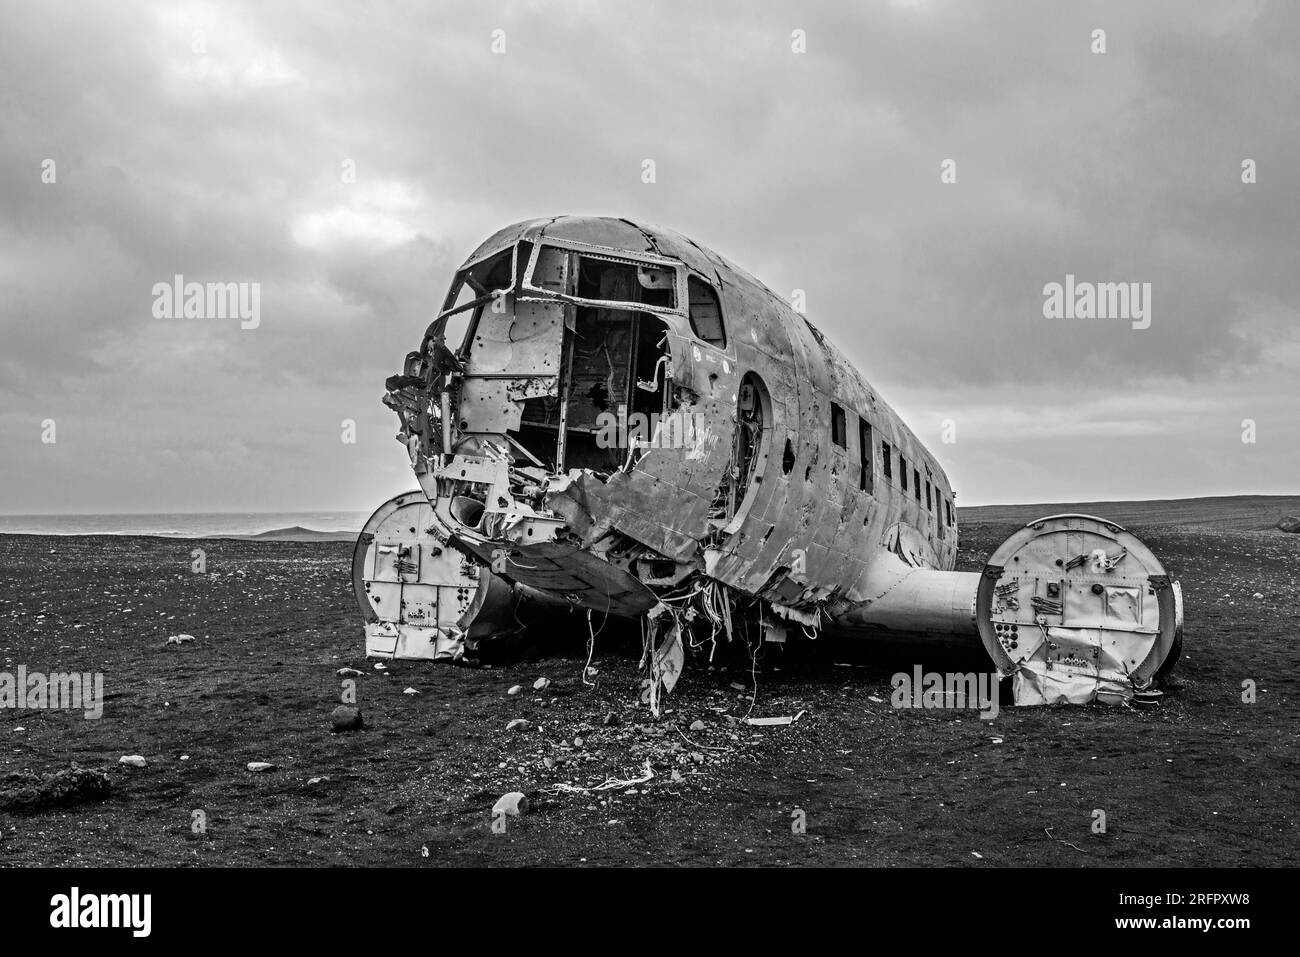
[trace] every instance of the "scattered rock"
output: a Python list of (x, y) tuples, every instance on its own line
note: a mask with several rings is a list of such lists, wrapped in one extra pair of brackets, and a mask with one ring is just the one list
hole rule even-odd
[(1283, 532), (1292, 533), (1300, 533), (1300, 518), (1294, 517), (1284, 517), (1277, 523), (1276, 527)]
[(514, 696), (520, 693), (522, 689), (522, 685), (515, 685), (508, 689), (507, 694), (510, 696)]
[(249, 772), (258, 773), (269, 771), (275, 769), (275, 765), (267, 762), (256, 761), (248, 763), (246, 767)]
[(549, 687), (551, 683), (549, 678), (541, 677), (536, 680), (533, 685), (534, 690), (541, 691)]
[(575, 748), (582, 748), (584, 743), (584, 739), (579, 736), (574, 738), (573, 743)]
[(679, 770), (674, 768), (671, 773), (671, 781), (677, 783), (684, 781), (684, 777)]
[(178, 635), (170, 636), (166, 639), (168, 644), (175, 644), (179, 645), (183, 643), (195, 641), (196, 639), (193, 635), (185, 634), (180, 634)]
[(611, 711), (604, 717), (603, 725), (607, 727), (620, 725), (620, 719), (616, 713)]
[(314, 786), (329, 782), (331, 778), (327, 775), (323, 776), (311, 777), (307, 782), (307, 786)]
[(689, 726), (689, 730), (693, 732), (698, 732), (706, 730), (706, 726), (702, 719), (697, 719)]
[(527, 813), (529, 805), (527, 797), (521, 792), (514, 791), (505, 794), (497, 801), (492, 810), (492, 816), (496, 817), (501, 815), (512, 816), (520, 816)]
[(506, 731), (510, 731), (519, 730), (524, 731), (528, 730), (530, 724), (527, 719), (519, 718), (511, 720), (506, 727)]
[(362, 714), (359, 708), (345, 705), (339, 705), (331, 713), (332, 732), (339, 733), (359, 730), (365, 725)]
[(356, 669), (348, 667), (344, 667), (337, 670), (336, 674), (339, 676), (359, 676), (363, 673)]
[(420, 691), (412, 687), (407, 687), (403, 692), (403, 694), (408, 695), (419, 695), (422, 693)]
[(124, 755), (119, 758), (119, 765), (140, 768), (146, 767), (148, 763), (144, 757), (140, 755)]

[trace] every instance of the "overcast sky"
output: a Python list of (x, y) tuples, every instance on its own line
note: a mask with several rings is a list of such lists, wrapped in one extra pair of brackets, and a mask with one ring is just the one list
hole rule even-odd
[[(483, 238), (512, 221), (564, 213), (624, 216), (674, 228), (713, 248), (782, 293), (806, 289), (808, 317), (841, 346), (943, 462), (963, 504), (1151, 498), (1300, 490), (1300, 4), (890, 2), (850, 4), (556, 3), (1, 3), (0, 18), (0, 513), (368, 508), (416, 485), (381, 393), (441, 301), (455, 267)], [(1080, 281), (1152, 283), (1150, 329), (1118, 320), (1044, 319), (1044, 286), (1072, 274)], [(180, 273), (188, 280), (261, 283), (261, 322), (154, 318), (152, 287)], [(341, 420), (356, 420), (357, 443), (341, 442)], [(657, 183), (641, 182), (645, 158), (656, 160)], [(943, 160), (955, 160), (956, 183), (940, 182)], [(1258, 441), (1242, 443), (1243, 419), (1255, 420)], [(1255, 160), (1257, 183), (1242, 183), (1243, 160)], [(806, 54), (792, 51), (792, 30), (806, 31)], [(955, 422), (956, 443), (941, 442), (942, 420)], [(1106, 53), (1092, 53), (1094, 29), (1105, 29)], [(493, 53), (493, 30), (505, 30), (505, 53)]]

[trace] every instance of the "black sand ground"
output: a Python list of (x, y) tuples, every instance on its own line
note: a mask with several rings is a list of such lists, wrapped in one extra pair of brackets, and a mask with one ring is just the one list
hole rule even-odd
[[(1165, 703), (1150, 712), (1097, 707), (1006, 710), (990, 726), (969, 713), (891, 710), (888, 678), (901, 664), (828, 644), (767, 655), (757, 675), (756, 715), (804, 715), (788, 727), (758, 728), (728, 722), (749, 710), (743, 661), (713, 670), (692, 663), (658, 724), (637, 704), (636, 651), (610, 629), (597, 640), (595, 688), (582, 685), (584, 617), (537, 637), (537, 651), (513, 663), (478, 670), (421, 663), (397, 663), (382, 673), (366, 662), (349, 584), (350, 547), (345, 544), (0, 536), (0, 670), (103, 671), (108, 699), (100, 721), (65, 712), (0, 710), (0, 773), (106, 767), (116, 787), (110, 797), (70, 807), (0, 815), (0, 865), (333, 864), (427, 865), (612, 864), (1135, 865), (1267, 865), (1300, 863), (1297, 836), (1297, 600), (1300, 596), (1300, 536), (1215, 526), (1201, 518), (1189, 525), (1134, 526), (1182, 581), (1188, 601), (1185, 655)], [(331, 735), (328, 715), (340, 698), (338, 668), (355, 666), (365, 731)], [(1003, 522), (963, 527), (961, 565), (973, 569), (1015, 526)], [(502, 792), (528, 791), (533, 809), (493, 834), (489, 810)], [(650, 782), (590, 793), (546, 793), (547, 786), (643, 777), (649, 759)], [(207, 574), (191, 574), (189, 552), (198, 544), (207, 550)], [(1244, 679), (1258, 683), (1257, 703), (1241, 702)], [(125, 754), (144, 755), (144, 770), (117, 766)], [(1095, 808), (1106, 812), (1106, 833), (1092, 833)], [(504, 731), (516, 716), (533, 722), (528, 731)], [(806, 834), (791, 833), (796, 808), (804, 814)], [(272, 762), (276, 770), (250, 774), (250, 761)], [(198, 639), (177, 647), (165, 639), (181, 632)], [(207, 833), (194, 834), (195, 810), (204, 812)], [(544, 694), (531, 690), (540, 675), (553, 682)]]

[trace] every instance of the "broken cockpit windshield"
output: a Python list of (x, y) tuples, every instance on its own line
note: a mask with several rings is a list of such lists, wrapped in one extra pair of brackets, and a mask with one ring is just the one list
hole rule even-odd
[(458, 273), (444, 303), (440, 318), (445, 319), (444, 342), (454, 351), (462, 347), (469, 329), (475, 322), (484, 307), (513, 288), (517, 276), (521, 276), (529, 261), (532, 244), (525, 242), (498, 252), (464, 268)]

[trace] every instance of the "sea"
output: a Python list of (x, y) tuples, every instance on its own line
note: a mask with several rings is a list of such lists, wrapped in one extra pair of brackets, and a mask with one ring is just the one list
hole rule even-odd
[(330, 512), (244, 512), (125, 514), (0, 515), (0, 534), (81, 535), (141, 535), (188, 538), (255, 535), (270, 531), (298, 527), (326, 533), (359, 533), (370, 513), (361, 511), (334, 511)]

